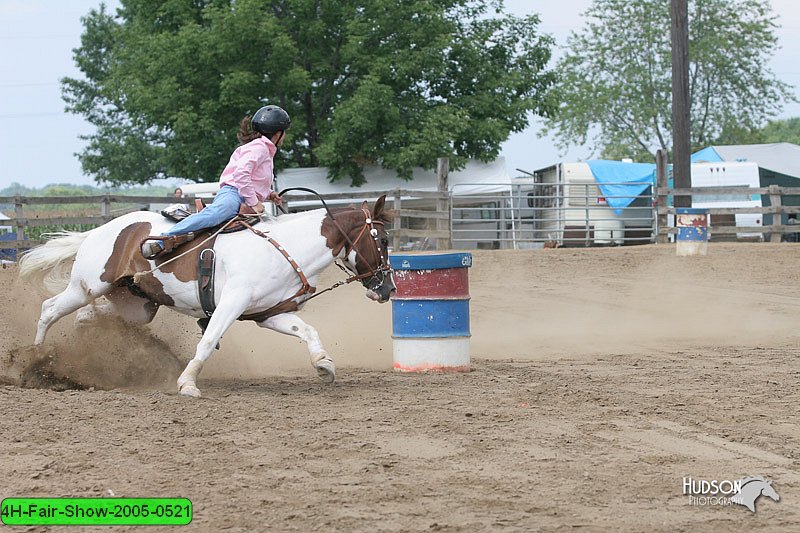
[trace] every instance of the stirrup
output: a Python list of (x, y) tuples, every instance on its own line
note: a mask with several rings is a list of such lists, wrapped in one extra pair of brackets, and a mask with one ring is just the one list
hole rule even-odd
[[(172, 252), (179, 246), (194, 239), (196, 235), (193, 231), (188, 233), (174, 236), (149, 236), (142, 241), (141, 248), (142, 255), (149, 260), (157, 258), (168, 254)], [(148, 241), (160, 241), (162, 244), (160, 252), (153, 249), (159, 247), (157, 243), (148, 243)], [(144, 252), (150, 251), (149, 256)]]
[(143, 242), (140, 249), (142, 256), (146, 259), (151, 260), (156, 258), (160, 255), (164, 253), (165, 249), (163, 246), (159, 245), (157, 241), (153, 240), (153, 242)]

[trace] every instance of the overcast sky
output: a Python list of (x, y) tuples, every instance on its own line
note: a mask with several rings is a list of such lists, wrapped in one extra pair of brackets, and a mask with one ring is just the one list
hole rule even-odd
[[(78, 136), (92, 133), (93, 127), (78, 116), (65, 113), (58, 80), (65, 76), (80, 76), (72, 58), (72, 49), (79, 45), (82, 27), (79, 19), (100, 4), (100, 0), (0, 0), (0, 141), (0, 189), (16, 182), (39, 187), (49, 183), (95, 184), (91, 178), (83, 175), (76, 154), (85, 146)], [(562, 160), (578, 160), (591, 155), (584, 147), (576, 147), (561, 155), (551, 139), (538, 139), (539, 124), (535, 123), (527, 131), (512, 136), (504, 145), (503, 152), (512, 176), (517, 168), (531, 171)], [(770, 66), (779, 78), (795, 87), (795, 93), (800, 97), (800, 25), (800, 3), (796, 0), (771, 0), (782, 27), (777, 32), (781, 48)], [(506, 0), (507, 9), (515, 14), (540, 13), (542, 20), (541, 31), (552, 35), (559, 46), (564, 44), (569, 33), (581, 27), (581, 16), (592, 0)], [(791, 104), (780, 117), (800, 116), (800, 104)], [(118, 0), (106, 1), (112, 9), (119, 5)]]

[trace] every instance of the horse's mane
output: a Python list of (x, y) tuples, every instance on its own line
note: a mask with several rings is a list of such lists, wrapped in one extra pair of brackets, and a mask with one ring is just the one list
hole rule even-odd
[[(281, 215), (276, 217), (272, 216), (267, 217), (267, 220), (262, 221), (263, 224), (272, 225), (278, 225), (290, 222), (299, 218), (307, 217), (313, 214), (319, 214), (325, 211), (324, 208), (312, 209), (314, 210), (303, 211)], [(394, 217), (385, 208), (375, 220), (381, 222), (389, 228)], [(332, 208), (331, 211), (334, 215), (341, 213), (348, 213), (358, 211), (360, 212), (360, 207), (353, 205), (345, 207)]]
[(270, 215), (267, 218), (264, 222), (271, 224), (279, 224), (302, 217), (307, 216), (311, 213), (319, 210), (313, 210), (309, 211), (303, 211), (292, 213), (282, 214), (278, 216)]
[[(385, 208), (384, 208), (379, 215), (375, 220), (384, 223), (382, 224), (388, 225), (392, 222), (393, 218), (392, 214)], [(338, 208), (331, 209), (331, 211), (334, 215), (340, 213), (348, 212), (352, 212), (357, 210), (360, 211), (360, 206), (350, 205), (350, 206)]]

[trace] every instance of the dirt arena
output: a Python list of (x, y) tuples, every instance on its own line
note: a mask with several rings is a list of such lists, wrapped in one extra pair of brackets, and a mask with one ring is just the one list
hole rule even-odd
[[(320, 385), (302, 343), (250, 324), (236, 323), (197, 382), (205, 397), (195, 400), (176, 396), (173, 382), (199, 336), (194, 322), (163, 308), (148, 329), (126, 330), (113, 323), (74, 331), (71, 316), (54, 326), (38, 367), (25, 370), (41, 297), (17, 281), (15, 267), (0, 270), (4, 309), (0, 323), (0, 360), (6, 369), (6, 381), (41, 388), (0, 387), (0, 496), (87, 496), (188, 497), (194, 504), (194, 522), (183, 530), (223, 531), (669, 531), (800, 531), (800, 389), (800, 246), (787, 244), (721, 244), (711, 244), (709, 257), (677, 258), (673, 246), (476, 252), (470, 273), (473, 372), (459, 375), (402, 375), (391, 372), (391, 307), (368, 301), (360, 287), (348, 286), (316, 300), (300, 315), (317, 328), (339, 367), (337, 384)], [(760, 497), (755, 514), (741, 506), (692, 506), (683, 492), (682, 479), (737, 479), (756, 474), (772, 480), (781, 501)], [(337, 279), (338, 270), (330, 269), (324, 283)]]

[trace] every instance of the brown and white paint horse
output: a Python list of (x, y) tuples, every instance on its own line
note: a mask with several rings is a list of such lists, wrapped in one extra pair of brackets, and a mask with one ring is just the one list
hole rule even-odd
[[(388, 301), (396, 289), (388, 266), (385, 199), (382, 195), (371, 211), (365, 202), (360, 208), (339, 209), (331, 213), (323, 209), (282, 216), (258, 223), (254, 227), (258, 232), (246, 230), (217, 236), (214, 248), (216, 258), (214, 292), (215, 309), (191, 360), (177, 381), (180, 395), (201, 396), (196, 381), (204, 363), (211, 355), (225, 331), (239, 318), (254, 320), (262, 327), (300, 338), (307, 344), (312, 363), (321, 379), (331, 382), (335, 379), (335, 364), (323, 346), (316, 330), (297, 316), (293, 309), (265, 318), (261, 313), (285, 302), (302, 304), (312, 293), (303, 291), (303, 276), (313, 288), (321, 273), (338, 258), (354, 275), (349, 279), (363, 282), (369, 298), (382, 303)], [(197, 318), (206, 318), (198, 293), (197, 250), (144, 275), (162, 261), (148, 261), (140, 256), (139, 245), (146, 236), (160, 234), (173, 224), (156, 213), (135, 211), (85, 233), (67, 233), (25, 253), (20, 262), (20, 277), (38, 285), (54, 296), (44, 301), (34, 344), (41, 345), (51, 324), (77, 310), (77, 322), (92, 320), (99, 315), (114, 315), (132, 323), (145, 324), (153, 320), (159, 307), (164, 306)], [(270, 237), (286, 251), (266, 241), (265, 235)], [(198, 237), (179, 250), (192, 248)], [(290, 255), (299, 269), (286, 260)], [(99, 297), (105, 297), (105, 301), (95, 302)]]

